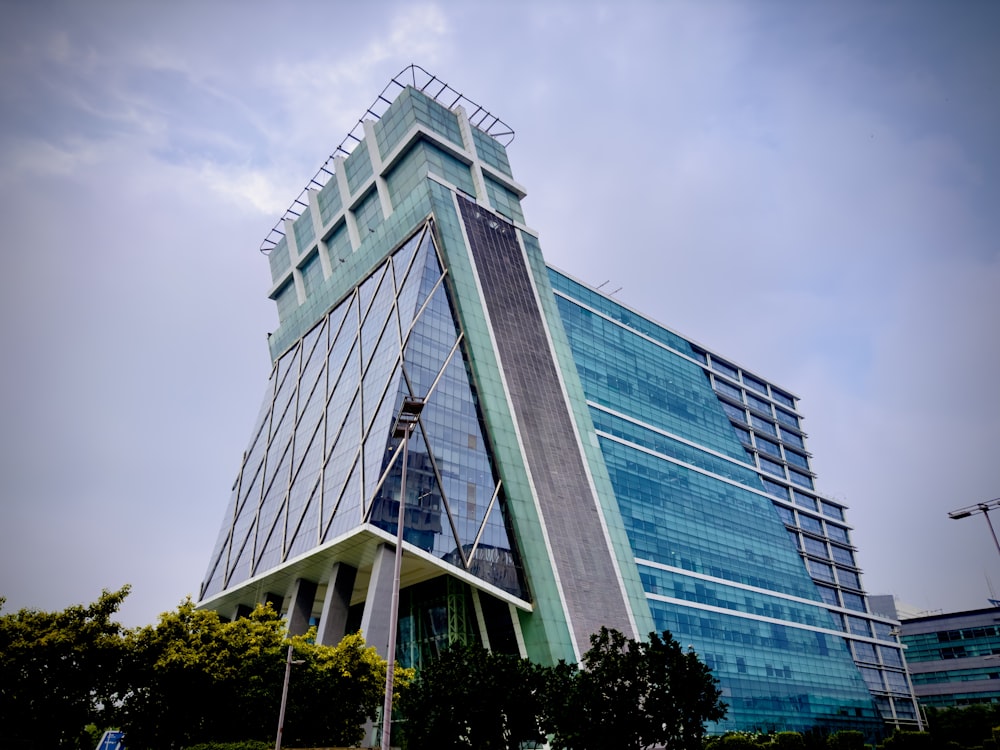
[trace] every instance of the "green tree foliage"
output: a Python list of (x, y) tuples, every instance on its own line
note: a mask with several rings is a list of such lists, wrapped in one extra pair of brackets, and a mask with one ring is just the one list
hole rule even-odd
[(776, 750), (804, 750), (805, 746), (805, 740), (800, 732), (788, 731), (783, 732), (777, 732), (774, 736), (773, 742)]
[[(285, 624), (269, 606), (260, 606), (247, 617), (224, 623), (215, 612), (197, 610), (189, 599), (175, 611), (162, 614), (157, 624), (129, 632), (126, 645), (130, 656), (126, 676), (129, 687), (118, 713), (131, 745), (156, 750), (178, 747), (201, 742), (232, 742), (249, 739), (262, 740), (275, 737), (288, 646), (291, 642), (297, 663), (292, 670), (283, 736), (287, 744), (312, 745), (353, 745), (362, 739), (364, 721), (375, 715), (383, 694), (386, 664), (373, 649), (366, 648), (360, 635), (348, 636), (336, 647), (314, 645), (309, 636), (286, 638)], [(401, 669), (395, 678), (404, 690), (410, 674)]]
[(48, 612), (26, 609), (0, 616), (0, 726), (4, 727), (5, 747), (72, 748), (84, 746), (88, 739), (86, 724), (102, 722), (101, 709), (114, 703), (118, 696), (118, 678), (121, 661), (121, 626), (112, 620), (129, 590), (127, 586), (116, 592), (104, 591), (95, 603), (85, 606), (72, 606), (60, 612)]
[(827, 737), (827, 747), (831, 750), (865, 750), (866, 746), (864, 733), (853, 730), (843, 730), (834, 732)]
[(1000, 704), (975, 704), (966, 707), (942, 708), (927, 707), (927, 714), (929, 730), (936, 744), (940, 746), (947, 742), (953, 741), (964, 747), (982, 746), (983, 741), (992, 737), (992, 729), (1000, 723)]
[(542, 727), (546, 670), (526, 660), (510, 655), (490, 652), (481, 647), (453, 644), (436, 659), (423, 668), (400, 702), (406, 746), (410, 750), (516, 750), (522, 743), (541, 742), (545, 737)]
[(896, 731), (895, 733), (884, 740), (882, 747), (886, 750), (937, 750), (938, 745), (934, 740), (931, 734), (927, 732), (907, 731)]
[(710, 671), (693, 652), (685, 652), (668, 631), (650, 634), (648, 642), (635, 641), (612, 629), (604, 628), (591, 637), (591, 648), (583, 657), (584, 670), (556, 674), (556, 683), (564, 692), (554, 693), (551, 705), (552, 747), (556, 750), (606, 750), (610, 748), (632, 748), (639, 750), (660, 744), (675, 750), (697, 750), (701, 748), (707, 722), (725, 718), (726, 706), (720, 700), (721, 693)]

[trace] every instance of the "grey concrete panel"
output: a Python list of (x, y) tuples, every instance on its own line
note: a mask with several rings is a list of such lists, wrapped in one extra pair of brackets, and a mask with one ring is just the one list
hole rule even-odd
[(291, 587), (290, 594), (290, 604), (288, 616), (288, 631), (290, 635), (304, 635), (309, 628), (309, 624), (318, 586), (316, 582), (297, 577)]
[(514, 227), (470, 202), (461, 199), (460, 206), (492, 326), (504, 376), (507, 383), (528, 464), (534, 482), (578, 648), (586, 651), (590, 636), (604, 626), (616, 628), (629, 635), (634, 635), (598, 510), (598, 502), (589, 482), (544, 324), (535, 296), (526, 260), (518, 244)]
[(394, 547), (383, 543), (376, 552), (361, 622), (361, 630), (368, 646), (375, 647), (378, 653), (385, 659), (388, 654), (389, 618), (392, 596), (394, 568)]
[(344, 563), (338, 562), (333, 564), (322, 608), (317, 635), (317, 644), (336, 645), (346, 634), (346, 628), (350, 604), (357, 573), (357, 569)]

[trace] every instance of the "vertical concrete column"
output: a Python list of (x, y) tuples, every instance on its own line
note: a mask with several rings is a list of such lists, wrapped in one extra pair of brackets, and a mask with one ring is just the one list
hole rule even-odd
[(323, 238), (323, 225), (321, 215), (321, 211), (318, 200), (318, 190), (309, 189), (307, 193), (311, 217), (318, 249), (318, 254), (324, 279), (328, 279), (332, 273), (332, 267), (329, 255), (329, 250), (327, 245)]
[(345, 636), (350, 603), (356, 577), (357, 569), (344, 563), (337, 562), (333, 564), (323, 603), (317, 634), (317, 643), (327, 645), (336, 645)]
[(351, 194), (344, 167), (345, 158), (338, 154), (334, 159), (334, 174), (341, 197), (347, 231), (353, 251), (357, 250), (361, 242), (355, 218), (353, 212), (350, 208), (352, 204)]
[(317, 589), (317, 583), (297, 577), (290, 588), (290, 603), (288, 615), (288, 631), (290, 635), (304, 635), (308, 629)]
[(362, 124), (365, 134), (365, 139), (367, 143), (369, 158), (372, 165), (374, 180), (384, 219), (388, 219), (393, 210), (387, 183), (383, 175), (384, 168), (374, 128), (374, 120), (364, 120)]
[(387, 544), (381, 544), (376, 552), (362, 618), (361, 629), (368, 646), (375, 647), (380, 656), (386, 658), (388, 654), (389, 620), (393, 586), (394, 564), (394, 547)]
[(460, 106), (453, 110), (457, 117), (465, 151), (472, 160), (471, 172), (476, 193), (476, 200), (478, 204), (487, 208), (491, 208), (482, 168), (482, 163), (477, 152), (471, 124), (464, 108)]

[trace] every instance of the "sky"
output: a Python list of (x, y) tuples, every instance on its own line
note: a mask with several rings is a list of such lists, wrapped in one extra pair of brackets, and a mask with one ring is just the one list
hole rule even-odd
[(0, 378), (0, 591), (6, 613), (20, 608), (61, 609), (131, 584), (120, 618), (128, 627), (147, 624), (198, 591), (271, 368), (265, 335), (277, 326), (267, 263), (257, 248), (274, 222), (395, 73), (415, 62), (506, 121), (517, 133), (508, 150), (515, 177), (529, 192), (522, 205), (548, 261), (616, 298), (799, 396), (819, 491), (846, 504), (867, 591), (893, 594), (919, 611), (981, 608), (1000, 593), (1000, 558), (982, 514), (954, 522), (947, 512), (1000, 496), (1000, 42), (1000, 4), (989, 2), (535, 2), (90, 2), (0, 2), (0, 209), (4, 350)]

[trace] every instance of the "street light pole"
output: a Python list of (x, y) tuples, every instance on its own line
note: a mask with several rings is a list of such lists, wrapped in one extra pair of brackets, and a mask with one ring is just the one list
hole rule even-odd
[(287, 697), (290, 679), (291, 668), (292, 664), (303, 664), (304, 660), (292, 660), (293, 647), (290, 643), (287, 650), (286, 665), (280, 707), (277, 733), (275, 746), (275, 750), (281, 750), (282, 737), (284, 721), (286, 711)]
[(989, 515), (989, 510), (1000, 508), (1000, 498), (996, 498), (952, 511), (948, 513), (949, 518), (956, 520), (968, 517), (974, 514), (982, 513), (986, 520), (999, 555), (1000, 553), (1000, 542)]
[(397, 524), (397, 536), (395, 552), (393, 586), (390, 610), (384, 707), (383, 705), (381, 750), (389, 750), (390, 746), (392, 701), (398, 613), (399, 608), (402, 548), (404, 533), (406, 490), (406, 477), (408, 458), (408, 444), (411, 433), (417, 424), (424, 405), (423, 399), (405, 396), (393, 428), (392, 437), (402, 439), (402, 461)]

